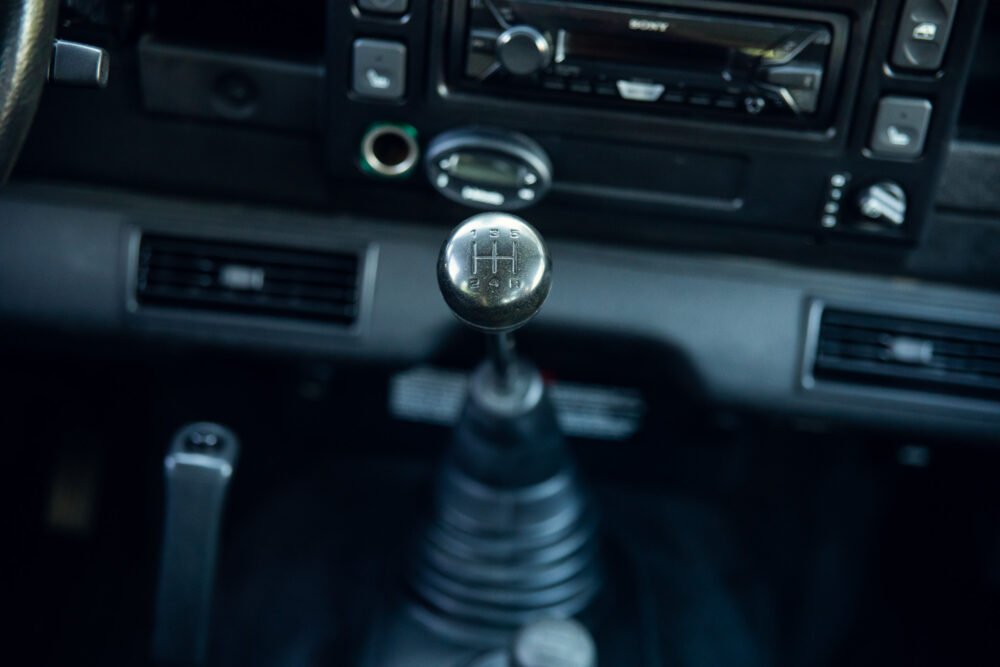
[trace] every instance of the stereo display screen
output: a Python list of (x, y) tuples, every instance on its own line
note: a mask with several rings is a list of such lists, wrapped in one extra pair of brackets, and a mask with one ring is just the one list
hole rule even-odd
[(580, 59), (601, 62), (615, 62), (661, 69), (677, 69), (690, 70), (694, 67), (704, 71), (720, 71), (729, 64), (732, 50), (723, 46), (702, 42), (694, 42), (667, 35), (645, 36), (609, 33), (604, 34), (567, 32), (564, 37), (565, 53), (569, 61)]

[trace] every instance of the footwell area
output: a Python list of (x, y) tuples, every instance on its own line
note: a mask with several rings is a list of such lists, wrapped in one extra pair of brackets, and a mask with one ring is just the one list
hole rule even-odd
[[(841, 664), (848, 656), (867, 582), (874, 577), (870, 535), (882, 502), (867, 471), (843, 465), (829, 473), (814, 464), (811, 479), (774, 469), (771, 489), (747, 479), (748, 488), (738, 489), (739, 479), (726, 479), (726, 470), (691, 467), (687, 483), (669, 491), (595, 482), (606, 550), (617, 556), (607, 561), (610, 592), (618, 593), (627, 581), (630, 612), (603, 616), (596, 631), (602, 665), (684, 665), (689, 667)], [(355, 664), (363, 639), (379, 615), (399, 605), (416, 529), (425, 515), (433, 467), (425, 464), (339, 460), (295, 480), (235, 528), (223, 563), (214, 648), (216, 664), (238, 666), (262, 660), (272, 665)], [(664, 455), (662, 463), (680, 475), (682, 462)], [(627, 645), (618, 639), (625, 634), (637, 640)], [(706, 494), (705, 482), (718, 488)], [(850, 655), (855, 665), (865, 657)]]
[[(147, 663), (160, 526), (163, 454), (172, 431), (186, 421), (209, 418), (225, 422), (240, 435), (244, 446), (228, 507), (214, 619), (213, 665), (355, 665), (368, 630), (383, 611), (397, 602), (417, 530), (428, 509), (430, 486), (448, 430), (394, 422), (384, 415), (386, 378), (377, 374), (339, 375), (234, 360), (150, 365), (8, 361), (7, 394), (13, 396), (0, 420), (9, 446), (10, 550), (16, 566), (8, 590), (19, 615), (12, 652), (40, 665), (134, 665)], [(747, 416), (723, 420), (711, 409), (683, 416), (663, 410), (666, 401), (653, 401), (645, 429), (627, 442), (574, 441), (572, 445), (601, 510), (604, 547), (614, 555), (609, 580), (635, 613), (609, 613), (606, 628), (625, 624), (636, 642), (614, 642), (615, 633), (598, 626), (602, 665), (649, 667), (997, 664), (1000, 656), (993, 632), (1000, 622), (1000, 457), (992, 448), (955, 443), (898, 441), (883, 435), (853, 432), (809, 433)], [(71, 529), (51, 523), (52, 493), (65, 467), (92, 472), (93, 516)], [(900, 450), (911, 443), (927, 449)]]

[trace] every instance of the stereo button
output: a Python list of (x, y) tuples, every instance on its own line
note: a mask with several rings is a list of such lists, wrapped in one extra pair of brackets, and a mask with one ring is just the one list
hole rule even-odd
[(491, 55), (495, 53), (496, 43), (500, 33), (496, 30), (480, 29), (475, 29), (470, 32), (469, 39), (469, 51), (474, 53)]
[(765, 69), (765, 75), (768, 82), (781, 86), (794, 89), (820, 90), (823, 74), (823, 68), (819, 65), (807, 65), (793, 64), (773, 67)]
[(665, 86), (661, 84), (620, 80), (617, 83), (618, 90), (622, 98), (633, 101), (650, 102), (655, 102), (661, 97), (665, 90)]
[(610, 97), (618, 97), (618, 92), (617, 88), (614, 84), (603, 82), (599, 82), (594, 86), (594, 90), (598, 95)]
[(769, 68), (765, 72), (766, 80), (772, 85), (777, 86), (784, 101), (795, 113), (808, 114), (815, 113), (818, 108), (820, 95), (823, 79), (823, 68), (819, 65), (809, 65), (791, 64)]

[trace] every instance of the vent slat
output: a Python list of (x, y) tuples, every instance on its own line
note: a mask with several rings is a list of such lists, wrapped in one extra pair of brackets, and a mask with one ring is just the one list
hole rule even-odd
[[(826, 340), (821, 340), (818, 351), (827, 358), (835, 358), (839, 357), (873, 361), (891, 365), (900, 365), (907, 366), (913, 364), (894, 359), (886, 346), (847, 344)], [(935, 347), (933, 358), (921, 366), (933, 368), (945, 368), (989, 374), (1000, 374), (1000, 362), (975, 354), (957, 354), (953, 352), (942, 352)]]
[[(246, 262), (267, 264), (271, 266), (296, 268), (311, 267), (329, 270), (335, 268), (350, 270), (358, 264), (357, 255), (350, 253), (320, 253), (308, 250), (291, 250), (248, 244), (182, 239), (173, 239), (166, 237), (155, 237), (156, 243), (155, 254), (163, 257), (175, 256), (198, 260), (203, 259), (227, 262)], [(146, 249), (145, 244), (140, 251), (140, 256)]]
[(919, 335), (945, 339), (979, 342), (1000, 346), (1000, 331), (940, 323), (920, 321), (886, 316), (851, 313), (844, 311), (825, 311), (823, 317), (824, 326), (840, 326), (852, 330), (864, 330), (878, 332), (890, 331), (897, 335)]
[(905, 389), (951, 393), (1000, 400), (1000, 330), (829, 309), (822, 313), (813, 372), (816, 378)]
[(329, 314), (338, 318), (356, 316), (356, 309), (353, 305), (345, 304), (340, 305), (332, 304), (320, 306), (295, 299), (273, 299), (263, 296), (247, 299), (231, 293), (208, 296), (191, 289), (187, 294), (168, 288), (155, 287), (147, 289), (147, 295), (165, 300), (196, 307), (201, 303), (223, 307), (230, 313), (235, 309), (241, 311), (266, 311), (270, 313), (281, 312), (288, 314), (319, 315)]
[[(266, 279), (263, 289), (277, 289), (301, 286), (314, 288), (318, 290), (327, 289), (337, 289), (353, 291), (356, 287), (357, 274), (335, 274), (325, 275), (305, 271), (296, 273), (286, 270), (276, 270), (258, 265), (245, 265), (249, 269), (265, 269)], [(232, 262), (207, 271), (189, 270), (182, 268), (153, 265), (140, 267), (139, 275), (140, 279), (210, 285), (218, 282), (220, 273), (227, 267), (238, 266)]]
[[(867, 377), (869, 383), (908, 389), (929, 389), (947, 387), (959, 389), (969, 388), (970, 384), (969, 379), (960, 374), (938, 369), (929, 371), (903, 366), (887, 367), (883, 365), (858, 360), (824, 359), (826, 366), (823, 376), (828, 379), (856, 381), (861, 377)], [(977, 377), (973, 388), (1000, 393), (1000, 377)]]
[(269, 279), (273, 281), (296, 281), (325, 282), (345, 284), (354, 284), (358, 270), (356, 264), (348, 269), (311, 267), (307, 268), (298, 268), (274, 265), (248, 260), (242, 262), (235, 260), (223, 260), (203, 258), (184, 258), (151, 256), (143, 265), (151, 270), (173, 271), (184, 273), (217, 274), (223, 267), (235, 265), (245, 265), (251, 267), (267, 267)]
[(321, 252), (206, 240), (147, 235), (141, 240), (137, 273), (136, 296), (140, 304), (327, 322), (340, 325), (353, 325), (359, 314), (359, 255), (351, 252)]
[[(244, 292), (248, 294), (264, 294), (274, 296), (282, 296), (306, 298), (328, 301), (355, 301), (357, 297), (356, 290), (353, 285), (346, 287), (328, 287), (309, 283), (273, 282), (268, 275), (259, 289)], [(198, 288), (214, 293), (235, 291), (222, 284), (216, 276), (201, 274), (183, 274), (172, 272), (153, 270), (139, 276), (140, 288), (149, 283), (163, 287), (175, 287), (179, 289)]]

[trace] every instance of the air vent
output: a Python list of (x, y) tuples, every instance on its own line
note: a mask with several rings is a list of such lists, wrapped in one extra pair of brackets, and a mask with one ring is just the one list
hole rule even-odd
[(357, 320), (359, 309), (359, 255), (354, 252), (319, 252), (281, 247), (151, 235), (144, 235), (140, 245), (136, 290), (138, 304), (314, 321), (349, 326)]
[(830, 309), (822, 312), (813, 372), (815, 378), (877, 385), (887, 387), (955, 394), (1000, 400), (1000, 330), (996, 330)]

